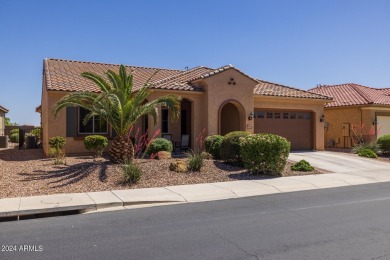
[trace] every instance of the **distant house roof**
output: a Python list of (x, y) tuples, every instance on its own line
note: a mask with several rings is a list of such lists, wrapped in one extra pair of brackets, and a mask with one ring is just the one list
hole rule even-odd
[(2, 106), (0, 106), (0, 111), (2, 111), (6, 113), (7, 113), (10, 111)]
[(315, 88), (308, 90), (312, 92), (333, 97), (334, 102), (326, 104), (326, 107), (340, 107), (345, 106), (368, 105), (390, 105), (390, 88), (381, 89), (373, 88), (352, 83), (346, 83), (348, 84), (334, 85), (322, 85)]
[[(179, 70), (159, 68), (154, 68), (134, 66), (126, 66), (127, 71), (133, 75), (134, 86), (134, 90), (140, 89), (149, 79), (150, 88), (156, 89), (190, 91), (203, 92), (203, 89), (193, 82), (213, 76), (229, 69), (233, 69), (253, 80), (254, 83), (258, 82), (254, 90), (254, 94), (268, 96), (289, 97), (319, 99), (332, 99), (326, 96), (277, 84), (255, 79), (242, 72), (231, 65), (227, 65), (216, 69), (201, 66), (186, 70)], [(56, 91), (82, 91), (101, 92), (94, 83), (79, 75), (83, 72), (92, 72), (104, 76), (104, 72), (108, 70), (118, 71), (120, 65), (94, 62), (87, 62), (57, 59), (44, 59), (44, 72), (47, 84), (46, 85), (47, 90)]]

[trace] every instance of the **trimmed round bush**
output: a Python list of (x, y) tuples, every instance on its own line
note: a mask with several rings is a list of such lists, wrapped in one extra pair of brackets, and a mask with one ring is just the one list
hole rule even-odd
[(291, 166), (291, 169), (294, 171), (305, 171), (303, 172), (313, 171), (314, 169), (314, 167), (310, 165), (310, 163), (305, 160), (302, 160), (298, 162)]
[(390, 152), (390, 135), (385, 135), (381, 136), (377, 141), (377, 144), (380, 145), (382, 151), (385, 153), (389, 154)]
[(220, 159), (220, 148), (223, 138), (223, 136), (219, 135), (211, 135), (213, 136), (208, 136), (205, 140), (205, 151), (212, 155), (214, 159)]
[(16, 133), (12, 133), (10, 136), (10, 141), (13, 143), (19, 143), (19, 134), (18, 132)]
[(152, 154), (156, 154), (160, 151), (166, 151), (171, 153), (173, 149), (172, 142), (164, 138), (157, 138), (152, 141), (152, 143), (148, 146), (147, 150), (147, 154), (152, 155)]
[(290, 142), (286, 139), (280, 136), (271, 134), (252, 134), (240, 138), (240, 154), (245, 168), (246, 168), (253, 173), (257, 174), (261, 173), (264, 174), (268, 174), (276, 176), (281, 176), (289, 155), (290, 149)]
[(376, 153), (370, 149), (366, 149), (362, 150), (358, 152), (358, 156), (360, 156), (370, 158), (376, 158), (378, 157)]
[(104, 150), (108, 145), (108, 140), (106, 137), (99, 135), (89, 135), (91, 136), (86, 136), (84, 139), (84, 145), (87, 150), (95, 152), (96, 156), (101, 156)]
[(221, 142), (220, 149), (220, 158), (223, 160), (227, 162), (241, 162), (240, 151), (240, 137), (245, 137), (249, 135), (249, 133), (244, 131), (236, 131), (228, 133), (224, 136)]

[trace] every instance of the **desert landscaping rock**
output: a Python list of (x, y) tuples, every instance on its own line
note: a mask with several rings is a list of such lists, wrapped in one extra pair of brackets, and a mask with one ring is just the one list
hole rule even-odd
[[(109, 162), (107, 158), (101, 158), (95, 161), (93, 157), (88, 155), (66, 157), (66, 165), (54, 165), (51, 159), (45, 157), (41, 149), (20, 150), (12, 148), (0, 150), (0, 198), (8, 198), (68, 193), (94, 192), (101, 191), (148, 188), (205, 183), (210, 183), (240, 180), (260, 180), (268, 177), (263, 175), (253, 175), (243, 168), (231, 165), (215, 160), (205, 160), (204, 166), (200, 172), (192, 172), (180, 173), (169, 170), (169, 166), (175, 159), (154, 160), (148, 159), (136, 159), (135, 163), (139, 164), (143, 173), (141, 179), (138, 183), (130, 185), (124, 183), (120, 166)], [(291, 162), (288, 162), (282, 176), (317, 174), (322, 173), (317, 170), (310, 172), (294, 172), (290, 170)]]

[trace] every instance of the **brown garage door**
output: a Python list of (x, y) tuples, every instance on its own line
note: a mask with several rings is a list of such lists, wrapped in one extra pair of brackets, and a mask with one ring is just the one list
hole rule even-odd
[(284, 137), (290, 141), (292, 150), (309, 150), (313, 149), (312, 112), (302, 111), (264, 110), (260, 109), (255, 109), (254, 116), (254, 129), (255, 133), (270, 133), (278, 135)]

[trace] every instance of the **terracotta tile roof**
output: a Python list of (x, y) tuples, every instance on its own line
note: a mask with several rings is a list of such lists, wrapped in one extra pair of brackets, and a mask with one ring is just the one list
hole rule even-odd
[(333, 98), (335, 102), (330, 103), (325, 106), (328, 107), (352, 106), (357, 105), (390, 105), (390, 89), (378, 89), (360, 85), (352, 83), (336, 85), (321, 85), (315, 88), (308, 90), (312, 92), (329, 96)]
[(291, 87), (285, 86), (280, 84), (268, 82), (263, 80), (256, 80), (260, 83), (255, 87), (254, 92), (254, 94), (266, 96), (290, 97), (298, 98), (319, 99), (330, 100), (333, 99), (325, 95), (310, 92)]
[(378, 89), (381, 91), (385, 94), (385, 95), (390, 96), (390, 88), (384, 88), (382, 89)]
[(189, 80), (191, 82), (195, 81), (199, 79), (204, 79), (215, 75), (227, 70), (232, 69), (236, 70), (237, 71), (241, 74), (251, 79), (256, 82), (257, 82), (257, 80), (246, 74), (233, 66), (234, 65), (229, 64), (227, 65), (226, 65), (216, 69), (209, 69), (209, 71), (202, 75), (200, 75)]
[(2, 106), (0, 106), (0, 110), (6, 113), (7, 113), (9, 112), (10, 111)]
[[(188, 70), (177, 70), (130, 66), (126, 66), (128, 73), (132, 73), (134, 77), (134, 88), (135, 90), (141, 87), (150, 79), (151, 89), (157, 89), (191, 91), (203, 92), (202, 88), (192, 83), (197, 80), (210, 77), (227, 70), (233, 69), (246, 76), (258, 83), (254, 90), (254, 94), (269, 96), (292, 97), (318, 99), (330, 99), (329, 97), (269, 82), (254, 79), (230, 65), (227, 65), (216, 69), (201, 66)], [(46, 78), (46, 83), (47, 90), (64, 91), (83, 91), (100, 92), (94, 83), (80, 76), (81, 73), (86, 71), (93, 72), (103, 76), (104, 71), (111, 70), (118, 71), (119, 65), (93, 62), (86, 62), (57, 59), (44, 59), (44, 71)]]
[(203, 89), (199, 87), (197, 87), (191, 84), (192, 79), (208, 73), (214, 70), (209, 68), (200, 66), (189, 70), (188, 71), (184, 71), (171, 77), (166, 78), (153, 84), (152, 87), (157, 89), (178, 90), (203, 91)]
[[(79, 75), (83, 72), (93, 72), (103, 76), (104, 71), (111, 70), (118, 71), (120, 65), (91, 62), (86, 62), (66, 60), (56, 59), (45, 59), (44, 64), (44, 72), (46, 76), (48, 90), (67, 91), (84, 91), (99, 92), (99, 90), (94, 83)], [(134, 89), (137, 89), (141, 87), (149, 80), (152, 75), (154, 75), (150, 81), (151, 84), (184, 72), (180, 70), (163, 69), (131, 66), (126, 66), (128, 73), (132, 73), (134, 77)]]

